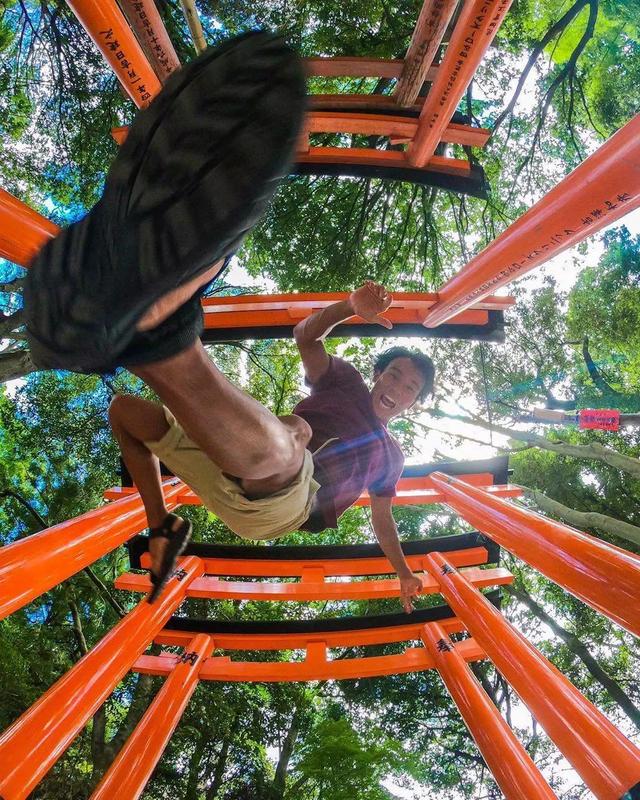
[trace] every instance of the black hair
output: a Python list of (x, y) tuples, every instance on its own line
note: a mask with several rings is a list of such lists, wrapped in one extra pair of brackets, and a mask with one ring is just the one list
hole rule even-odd
[(393, 360), (400, 358), (409, 358), (422, 375), (424, 379), (424, 384), (418, 395), (418, 401), (423, 402), (429, 395), (433, 394), (435, 375), (435, 368), (432, 359), (428, 356), (420, 351), (401, 346), (397, 346), (388, 349), (379, 354), (376, 358), (373, 365), (374, 377), (383, 372)]

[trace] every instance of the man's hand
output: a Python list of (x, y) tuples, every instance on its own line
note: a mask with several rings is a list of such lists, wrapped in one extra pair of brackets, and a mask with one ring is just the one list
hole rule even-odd
[(368, 322), (379, 324), (388, 329), (393, 327), (391, 322), (380, 315), (389, 308), (392, 300), (392, 296), (387, 291), (385, 287), (368, 279), (363, 286), (352, 292), (349, 298), (349, 302), (355, 315), (360, 316)]
[(400, 585), (401, 589), (400, 596), (401, 602), (406, 613), (410, 614), (414, 609), (411, 599), (419, 594), (423, 585), (421, 578), (411, 572), (410, 574), (404, 577), (400, 577)]

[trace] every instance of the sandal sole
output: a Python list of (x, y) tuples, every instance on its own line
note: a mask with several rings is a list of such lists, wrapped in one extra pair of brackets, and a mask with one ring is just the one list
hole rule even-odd
[(277, 36), (254, 32), (203, 54), (172, 76), (156, 99), (135, 120), (108, 177), (103, 198), (85, 218), (66, 229), (43, 249), (31, 267), (25, 288), (25, 313), (33, 360), (38, 366), (85, 372), (109, 371), (135, 334), (135, 323), (164, 294), (207, 270), (210, 265), (235, 249), (260, 218), (291, 162), (305, 106), (305, 82), (299, 59)]

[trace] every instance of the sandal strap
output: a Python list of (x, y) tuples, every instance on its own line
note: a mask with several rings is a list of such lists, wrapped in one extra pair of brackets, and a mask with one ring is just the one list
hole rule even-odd
[(173, 524), (178, 517), (172, 513), (168, 513), (161, 526), (153, 528), (149, 528), (149, 540), (160, 538), (170, 539), (174, 533)]

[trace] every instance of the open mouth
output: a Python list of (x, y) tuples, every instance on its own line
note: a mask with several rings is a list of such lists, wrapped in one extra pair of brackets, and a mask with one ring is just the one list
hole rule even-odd
[(390, 398), (386, 395), (381, 395), (380, 399), (380, 403), (385, 409), (392, 410), (396, 407), (396, 403)]

